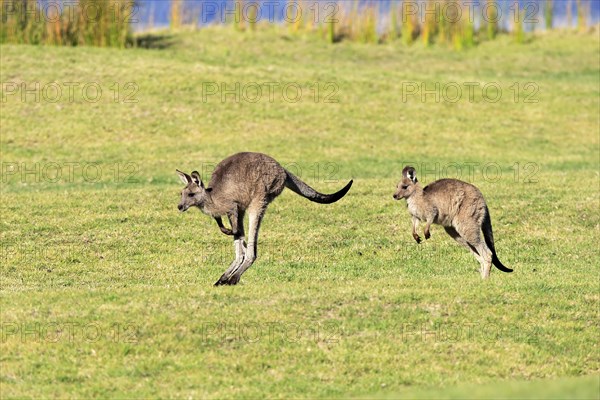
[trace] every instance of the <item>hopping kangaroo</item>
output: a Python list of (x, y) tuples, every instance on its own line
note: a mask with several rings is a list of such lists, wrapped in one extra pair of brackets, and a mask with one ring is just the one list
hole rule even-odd
[[(181, 201), (178, 208), (182, 213), (193, 206), (200, 208), (202, 212), (213, 217), (224, 234), (234, 236), (235, 259), (214, 286), (227, 284), (234, 285), (238, 283), (242, 274), (253, 264), (257, 256), (258, 231), (267, 206), (287, 187), (298, 194), (314, 202), (325, 204), (336, 202), (348, 192), (353, 182), (351, 181), (341, 190), (333, 194), (321, 194), (282, 167), (279, 163), (269, 156), (258, 153), (245, 152), (233, 155), (220, 162), (213, 172), (210, 183), (205, 187), (198, 172), (194, 171), (191, 176), (178, 170), (177, 172), (185, 186), (181, 194)], [(249, 231), (247, 247), (244, 241), (244, 214), (249, 213)], [(227, 216), (232, 229), (225, 228), (221, 216)]]
[[(418, 244), (422, 241), (416, 230), (420, 221), (425, 222), (424, 234), (426, 239), (430, 239), (430, 227), (432, 223), (442, 225), (448, 234), (460, 244), (469, 249), (481, 264), (481, 276), (485, 279), (489, 277), (490, 269), (492, 264), (505, 273), (514, 271), (504, 266), (498, 258), (495, 249), (490, 214), (482, 194), (475, 186), (455, 179), (442, 179), (434, 182), (423, 188), (418, 183), (415, 169), (407, 165), (403, 170), (401, 179), (393, 196), (395, 200), (406, 199), (409, 212), (412, 216), (412, 235)], [(483, 232), (484, 241), (481, 240), (481, 232)]]

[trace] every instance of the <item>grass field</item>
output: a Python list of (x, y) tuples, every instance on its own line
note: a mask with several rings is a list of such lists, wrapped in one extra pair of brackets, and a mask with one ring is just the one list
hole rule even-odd
[[(599, 32), (575, 35), (557, 31), (520, 46), (505, 37), (464, 52), (392, 45), (328, 44), (310, 37), (290, 37), (270, 31), (240, 34), (221, 27), (160, 37), (150, 49), (118, 49), (1, 46), (2, 229), (0, 381), (2, 398), (176, 397), (185, 398), (415, 397), (430, 398), (497, 397), (600, 398), (599, 332)], [(354, 178), (355, 184), (345, 199), (325, 207), (285, 191), (269, 208), (261, 230), (258, 260), (235, 287), (212, 287), (233, 257), (233, 246), (210, 219), (196, 210), (177, 213), (181, 185), (174, 169), (202, 171), (205, 181), (215, 163), (232, 153), (248, 150), (268, 153), (321, 192), (333, 192)], [(477, 261), (434, 225), (431, 239), (418, 246), (410, 235), (410, 218), (404, 204), (391, 199), (404, 164), (414, 164), (424, 184), (446, 175), (471, 181), (482, 190), (490, 207), (499, 258), (516, 272), (505, 274), (493, 269), (489, 282), (480, 280)], [(441, 99), (411, 93), (424, 82), (430, 90), (439, 82)], [(240, 86), (238, 102), (232, 93), (221, 100), (221, 83)], [(258, 98), (254, 83), (262, 86), (263, 96)], [(292, 103), (298, 85), (302, 98)], [(272, 81), (272, 102), (266, 89)], [(463, 94), (454, 100), (457, 85)], [(23, 94), (21, 84), (33, 91)]]

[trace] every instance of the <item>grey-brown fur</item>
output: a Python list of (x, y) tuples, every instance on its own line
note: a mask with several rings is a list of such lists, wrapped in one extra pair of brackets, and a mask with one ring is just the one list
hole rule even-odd
[[(443, 179), (433, 182), (424, 188), (417, 182), (416, 171), (413, 167), (407, 166), (403, 169), (401, 180), (393, 197), (397, 200), (406, 199), (409, 212), (412, 216), (412, 235), (419, 244), (421, 239), (417, 232), (420, 221), (425, 222), (424, 234), (426, 239), (430, 238), (430, 224), (437, 224), (443, 226), (447, 233), (460, 244), (469, 249), (481, 264), (481, 274), (484, 279), (488, 278), (492, 262), (502, 272), (513, 272), (499, 261), (495, 249), (490, 214), (483, 196), (476, 187), (468, 183), (454, 179)], [(480, 239), (483, 231), (484, 240)]]
[[(213, 217), (223, 233), (234, 236), (234, 243), (236, 258), (215, 285), (229, 284), (234, 285), (238, 283), (241, 276), (254, 262), (257, 256), (258, 230), (267, 207), (286, 187), (312, 201), (324, 204), (332, 203), (342, 198), (348, 191), (352, 184), (351, 180), (342, 190), (330, 195), (317, 192), (281, 166), (277, 161), (267, 155), (259, 153), (244, 152), (233, 155), (220, 162), (214, 170), (209, 185), (205, 187), (198, 172), (194, 171), (191, 176), (177, 170), (179, 176), (186, 186), (181, 193), (182, 197), (178, 209), (183, 212), (193, 206), (201, 209), (204, 213)], [(247, 212), (249, 217), (248, 245), (245, 244), (244, 217)], [(223, 216), (228, 217), (232, 229), (226, 228), (221, 221)]]

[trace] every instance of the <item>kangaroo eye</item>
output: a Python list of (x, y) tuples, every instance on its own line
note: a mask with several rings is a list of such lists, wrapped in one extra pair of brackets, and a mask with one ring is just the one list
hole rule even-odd
[(403, 185), (402, 188), (402, 189), (406, 189), (409, 187), (407, 185)]
[(189, 193), (188, 196), (190, 197), (194, 197), (195, 193)]

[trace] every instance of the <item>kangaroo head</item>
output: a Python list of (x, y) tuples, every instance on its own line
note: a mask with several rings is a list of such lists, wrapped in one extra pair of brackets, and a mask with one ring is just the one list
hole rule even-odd
[(413, 194), (417, 187), (418, 179), (417, 181), (416, 171), (413, 167), (409, 166), (405, 166), (402, 172), (402, 180), (398, 183), (396, 191), (392, 198), (398, 200), (409, 197)]
[(209, 197), (210, 189), (205, 188), (198, 172), (193, 170), (191, 176), (176, 169), (178, 175), (183, 183), (186, 185), (181, 194), (181, 200), (178, 206), (178, 208), (182, 213), (193, 206), (202, 208), (205, 202)]

